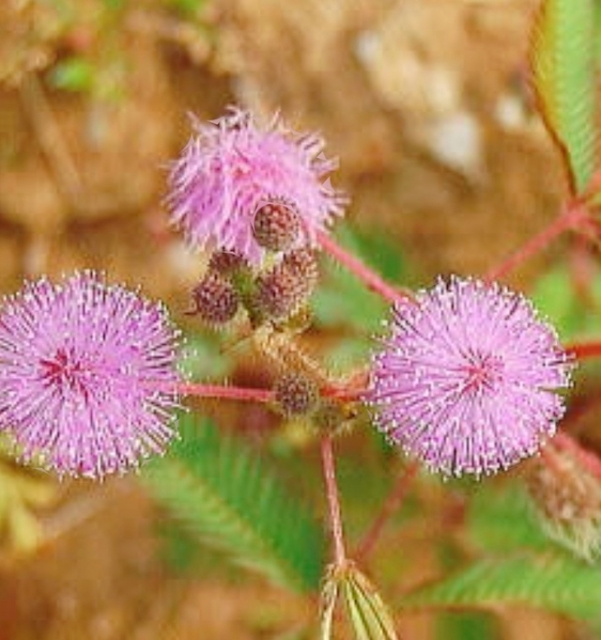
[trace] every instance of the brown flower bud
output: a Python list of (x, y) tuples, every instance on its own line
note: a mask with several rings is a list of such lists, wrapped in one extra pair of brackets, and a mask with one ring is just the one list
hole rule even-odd
[(289, 372), (282, 375), (276, 382), (274, 387), (275, 397), (283, 413), (288, 416), (305, 415), (312, 412), (316, 406), (319, 398), (319, 391), (316, 384), (307, 377), (298, 372)]
[(318, 430), (329, 435), (334, 435), (342, 433), (350, 428), (353, 419), (356, 415), (356, 411), (349, 404), (345, 405), (331, 400), (327, 400), (322, 402), (318, 409), (315, 412), (313, 416), (313, 423)]
[(316, 262), (312, 252), (306, 249), (298, 249), (284, 255), (280, 263), (257, 279), (254, 305), (260, 317), (278, 321), (285, 320), (299, 311), (306, 302), (315, 287), (318, 275)]
[(209, 272), (203, 279), (194, 289), (192, 294), (195, 305), (195, 309), (194, 313), (200, 316), (202, 320), (212, 325), (216, 325), (223, 324), (233, 319), (237, 312), (239, 305), (239, 297), (233, 286), (216, 273)]
[(234, 251), (225, 249), (221, 249), (214, 252), (211, 256), (208, 266), (209, 272), (213, 272), (220, 275), (225, 278), (228, 278), (244, 269), (248, 268), (248, 263), (242, 255)]
[(306, 248), (300, 248), (289, 252), (284, 255), (280, 264), (289, 272), (304, 279), (308, 290), (312, 291), (318, 280), (318, 270), (314, 252)]
[(254, 238), (261, 247), (274, 252), (284, 251), (290, 249), (301, 233), (301, 219), (294, 205), (280, 200), (275, 199), (260, 205), (255, 214), (252, 229)]

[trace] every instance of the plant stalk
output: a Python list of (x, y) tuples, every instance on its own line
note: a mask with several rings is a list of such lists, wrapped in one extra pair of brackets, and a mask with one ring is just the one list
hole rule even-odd
[(347, 559), (343, 531), (340, 501), (338, 487), (336, 477), (332, 441), (331, 437), (324, 437), (321, 441), (321, 452), (323, 472), (325, 483), (331, 531), (334, 549), (334, 562), (335, 566), (340, 567), (345, 566)]
[(488, 281), (494, 281), (503, 279), (514, 269), (543, 250), (557, 237), (566, 231), (580, 228), (591, 218), (586, 205), (577, 201), (568, 204), (560, 215), (538, 234), (534, 236), (499, 265), (490, 270), (484, 278)]
[(566, 351), (577, 359), (582, 360), (601, 356), (601, 342), (591, 341), (592, 342), (575, 343), (569, 344), (565, 346)]
[(385, 300), (390, 303), (394, 303), (403, 300), (415, 300), (413, 294), (407, 290), (394, 287), (386, 282), (383, 278), (367, 266), (360, 260), (348, 252), (338, 244), (326, 233), (318, 230), (317, 233), (317, 239), (322, 248), (341, 264), (351, 272), (366, 285), (368, 289), (379, 295)]
[(274, 392), (269, 389), (250, 388), (220, 385), (212, 385), (195, 383), (181, 382), (177, 384), (176, 389), (181, 395), (210, 398), (227, 399), (252, 402), (266, 403), (274, 401)]

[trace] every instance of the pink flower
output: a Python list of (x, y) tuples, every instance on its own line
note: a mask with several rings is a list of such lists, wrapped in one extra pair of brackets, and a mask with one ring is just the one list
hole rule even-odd
[(313, 244), (316, 230), (326, 229), (333, 217), (342, 215), (345, 200), (325, 177), (337, 167), (337, 162), (323, 157), (324, 141), (317, 134), (301, 134), (286, 128), (277, 116), (264, 126), (259, 126), (249, 112), (231, 107), (227, 115), (206, 125), (194, 119), (193, 124), (195, 132), (179, 159), (173, 163), (169, 181), (170, 191), (167, 201), (172, 211), (172, 221), (183, 230), (186, 239), (192, 247), (211, 250), (222, 249), (235, 251), (257, 265), (265, 253), (253, 236), (254, 215), (261, 206), (269, 202), (288, 202), (301, 215), (302, 229), (296, 245)]
[(552, 328), (538, 318), (531, 304), (522, 296), (498, 285), (470, 279), (451, 278), (448, 283), (440, 279), (432, 290), (419, 292), (414, 303), (407, 301), (395, 306), (388, 336), (381, 352), (374, 357), (370, 380), (369, 399), (375, 408), (377, 425), (389, 438), (432, 469), (447, 474), (489, 474), (508, 467), (537, 451), (546, 437), (554, 435), (557, 422), (564, 414), (564, 401), (557, 391), (569, 385), (572, 365)]
[(90, 272), (82, 272), (54, 285), (44, 278), (27, 284), (21, 292), (5, 299), (0, 309), (0, 430), (10, 432), (25, 461), (40, 456), (43, 464), (61, 474), (98, 478), (136, 466), (141, 458), (162, 452), (175, 433), (171, 423), (177, 402), (173, 388), (178, 379), (176, 364), (178, 333), (170, 324), (163, 308), (120, 286), (108, 286), (101, 277)]

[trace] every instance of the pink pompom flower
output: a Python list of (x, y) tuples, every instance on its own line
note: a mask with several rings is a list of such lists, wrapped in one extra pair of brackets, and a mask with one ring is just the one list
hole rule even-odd
[(337, 166), (337, 161), (323, 156), (324, 142), (319, 135), (312, 133), (298, 133), (287, 128), (277, 115), (264, 126), (259, 125), (249, 112), (232, 107), (226, 115), (207, 124), (193, 119), (194, 134), (178, 159), (172, 164), (167, 201), (172, 213), (172, 222), (182, 229), (186, 240), (192, 247), (211, 250), (224, 249), (238, 253), (254, 264), (261, 262), (265, 251), (253, 237), (254, 214), (267, 203), (287, 203), (301, 218), (301, 231), (295, 246), (313, 244), (317, 230), (323, 231), (335, 217), (343, 214), (345, 198), (331, 186), (328, 176)]
[(564, 401), (558, 391), (569, 386), (573, 366), (552, 328), (540, 319), (527, 298), (498, 285), (454, 277), (447, 281), (440, 279), (433, 289), (419, 292), (414, 301), (401, 301), (394, 307), (388, 335), (383, 341), (382, 350), (373, 357), (368, 397), (375, 410), (376, 424), (394, 444), (400, 444), (408, 454), (416, 457), (432, 470), (449, 475), (473, 474), (477, 476), (498, 472), (537, 452), (546, 438), (555, 434), (556, 424), (564, 412)]
[(55, 285), (45, 278), (26, 284), (22, 291), (4, 299), (0, 307), (0, 430), (9, 433), (26, 461), (34, 459), (59, 474), (97, 478), (137, 466), (142, 457), (162, 453), (175, 434), (172, 424), (177, 403), (174, 388), (179, 378), (176, 365), (179, 334), (171, 324), (163, 308), (120, 286), (108, 286), (100, 276), (90, 272), (80, 272)]

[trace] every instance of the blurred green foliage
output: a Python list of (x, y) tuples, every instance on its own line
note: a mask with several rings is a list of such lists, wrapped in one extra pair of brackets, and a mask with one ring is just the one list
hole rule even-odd
[[(313, 307), (317, 326), (325, 328), (346, 328), (367, 337), (380, 326), (382, 320), (387, 314), (387, 305), (379, 296), (367, 290), (363, 284), (355, 276), (331, 261), (326, 261), (324, 265), (322, 283), (313, 298)], [(407, 275), (407, 266), (397, 243), (390, 240), (383, 230), (369, 231), (360, 231), (352, 229), (346, 225), (341, 225), (336, 234), (338, 242), (348, 251), (359, 258), (389, 281), (401, 284)]]
[(151, 460), (141, 477), (156, 499), (193, 535), (204, 542), (226, 552), (236, 562), (250, 568), (291, 589), (315, 591), (318, 587), (323, 567), (324, 545), (323, 533), (302, 501), (284, 489), (280, 480), (241, 440), (221, 434), (209, 421), (185, 414), (180, 420), (180, 438), (164, 458)]
[(499, 637), (496, 622), (492, 614), (480, 612), (447, 612), (439, 614), (437, 619), (436, 632), (436, 636), (437, 640), (494, 640)]
[(206, 0), (163, 0), (166, 7), (173, 8), (181, 13), (182, 15), (190, 17), (198, 16), (201, 11), (206, 5)]
[(502, 554), (506, 552), (528, 549), (540, 551), (559, 550), (559, 546), (545, 535), (522, 484), (516, 481), (498, 484), (496, 483), (482, 484), (471, 499), (468, 516), (468, 529), (474, 542), (484, 553)]
[(597, 273), (589, 284), (586, 297), (580, 293), (568, 268), (564, 265), (556, 265), (538, 280), (531, 294), (533, 302), (538, 310), (551, 321), (563, 340), (599, 335), (599, 328), (601, 324), (601, 273)]
[(80, 56), (71, 56), (60, 61), (53, 67), (49, 75), (49, 79), (52, 85), (58, 89), (74, 92), (89, 92), (93, 86), (95, 73), (95, 69), (91, 62), (85, 58)]

